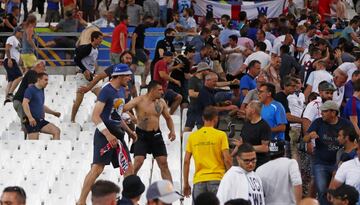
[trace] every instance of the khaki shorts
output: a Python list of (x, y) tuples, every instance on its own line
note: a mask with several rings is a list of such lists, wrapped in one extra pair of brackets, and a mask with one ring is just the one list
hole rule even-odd
[[(76, 83), (77, 89), (83, 86), (87, 86), (88, 83), (90, 83), (90, 81), (86, 80), (85, 76), (81, 73), (77, 73), (76, 76)], [(93, 87), (91, 91), (93, 91), (98, 88), (101, 88), (101, 81), (99, 82)]]
[(37, 61), (37, 57), (33, 54), (21, 54), (21, 58), (23, 62), (24, 67), (27, 68), (32, 68), (35, 64)]

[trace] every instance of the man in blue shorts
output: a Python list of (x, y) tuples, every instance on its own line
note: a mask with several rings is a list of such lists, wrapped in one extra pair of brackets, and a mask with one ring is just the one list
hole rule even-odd
[(45, 98), (44, 93), (44, 89), (48, 83), (48, 75), (45, 73), (39, 73), (37, 76), (37, 82), (33, 85), (29, 86), (25, 91), (25, 92), (22, 104), (24, 112), (26, 116), (24, 124), (28, 135), (28, 139), (33, 140), (38, 140), (40, 132), (52, 135), (54, 140), (60, 140), (60, 129), (53, 124), (45, 120), (45, 113), (51, 114), (57, 117), (60, 117), (61, 113), (53, 111), (44, 104)]
[[(125, 87), (131, 79), (131, 75), (132, 73), (128, 65), (122, 64), (117, 64), (113, 69), (110, 82), (103, 87), (98, 96), (98, 99), (95, 105), (92, 118), (93, 122), (95, 123), (97, 128), (94, 135), (94, 142), (93, 163), (90, 170), (85, 179), (80, 197), (77, 205), (84, 205), (88, 194), (97, 177), (101, 174), (105, 166), (110, 164), (110, 161), (114, 168), (120, 167), (120, 163), (118, 159), (118, 155), (116, 149), (119, 145), (118, 140), (121, 142), (121, 146), (125, 151), (124, 155), (130, 160), (129, 152), (124, 140), (124, 131), (123, 131), (124, 122), (121, 117), (125, 101)], [(125, 171), (125, 176), (129, 175), (133, 173), (133, 168), (131, 162), (129, 162), (128, 167)], [(105, 154), (101, 154), (102, 149), (108, 145), (109, 143), (112, 147)], [(134, 132), (127, 132), (134, 141), (138, 138)], [(125, 127), (124, 128), (127, 131)]]

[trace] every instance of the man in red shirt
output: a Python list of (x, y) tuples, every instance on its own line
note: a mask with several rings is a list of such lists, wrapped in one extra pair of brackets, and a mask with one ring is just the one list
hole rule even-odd
[(118, 26), (117, 25), (113, 31), (111, 47), (110, 52), (110, 59), (112, 64), (119, 64), (120, 62), (120, 56), (123, 51), (126, 50), (127, 44), (127, 29), (128, 17), (126, 14), (122, 14), (121, 16), (120, 14), (120, 23)]
[(174, 91), (170, 89), (167, 89), (168, 83), (169, 82), (171, 82), (181, 87), (181, 82), (175, 79), (170, 76), (170, 72), (174, 69), (178, 69), (178, 67), (171, 67), (170, 70), (168, 65), (172, 62), (173, 58), (173, 53), (169, 51), (167, 51), (163, 54), (163, 58), (156, 63), (154, 67), (154, 80), (157, 81), (161, 84), (165, 94), (164, 93), (164, 97), (165, 101), (169, 104), (170, 110), (169, 112), (172, 116), (182, 101), (182, 96)]

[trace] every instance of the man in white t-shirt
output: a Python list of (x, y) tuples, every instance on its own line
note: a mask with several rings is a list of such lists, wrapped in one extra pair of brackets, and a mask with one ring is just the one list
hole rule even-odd
[(266, 53), (270, 53), (272, 50), (272, 46), (271, 42), (267, 39), (265, 38), (266, 36), (265, 32), (263, 30), (259, 29), (256, 34), (257, 41), (260, 42), (264, 42), (266, 45)]
[[(341, 164), (336, 173), (334, 179), (333, 184), (334, 188), (337, 188), (344, 184), (350, 185), (356, 188), (356, 189), (360, 194), (360, 140), (358, 140), (357, 154), (358, 156), (351, 160), (345, 162)], [(360, 204), (359, 200), (358, 205)]]
[(263, 69), (271, 62), (271, 58), (269, 54), (265, 53), (266, 48), (266, 44), (263, 42), (257, 42), (255, 47), (256, 51), (248, 56), (245, 60), (243, 64), (240, 69), (240, 73), (236, 73), (239, 74), (243, 72), (244, 72), (251, 61), (255, 60), (259, 61), (261, 65), (261, 69)]
[(294, 56), (295, 47), (294, 46), (295, 42), (291, 34), (288, 34), (277, 37), (274, 41), (274, 45), (272, 51), (271, 50), (272, 55), (275, 55), (280, 56), (280, 47), (283, 45), (287, 45), (289, 46), (291, 55)]
[(239, 38), (235, 35), (231, 35), (230, 37), (229, 35), (229, 46), (225, 48), (223, 53), (226, 54), (228, 54), (226, 60), (226, 69), (228, 74), (235, 76), (235, 74), (239, 72), (240, 68), (242, 65), (244, 60), (242, 52), (243, 50), (244, 52), (245, 48), (241, 46), (237, 45), (238, 39)]
[(358, 55), (356, 59), (356, 61), (352, 62), (345, 62), (340, 65), (339, 66), (338, 68), (345, 72), (346, 74), (347, 72), (348, 78), (346, 82), (350, 80), (351, 80), (351, 79), (353, 72), (359, 69), (360, 69), (360, 55)]
[(331, 82), (331, 81), (333, 78), (333, 76), (327, 71), (326, 70), (327, 63), (325, 61), (321, 60), (318, 61), (313, 64), (313, 65), (316, 70), (310, 73), (309, 77), (306, 83), (306, 88), (304, 92), (304, 94), (306, 98), (307, 99), (310, 93), (313, 92), (319, 93), (318, 88), (319, 83), (323, 81)]
[(297, 50), (301, 56), (305, 49), (309, 48), (309, 44), (310, 45), (312, 40), (315, 36), (316, 32), (316, 26), (314, 25), (310, 25), (307, 31), (307, 33), (300, 34), (299, 38), (298, 36), (297, 46)]
[(20, 82), (22, 78), (22, 72), (19, 66), (20, 60), (21, 60), (20, 55), (20, 41), (22, 37), (23, 33), (23, 31), (21, 27), (16, 27), (15, 30), (14, 35), (10, 36), (6, 41), (5, 46), (5, 52), (4, 65), (7, 75), (8, 84), (5, 91), (6, 100), (5, 98), (4, 104), (8, 103), (6, 102), (11, 102), (13, 98), (13, 93), (16, 88)]
[(256, 165), (256, 153), (253, 147), (249, 144), (245, 143), (238, 146), (234, 149), (237, 149), (236, 158), (239, 166), (232, 166), (225, 174), (221, 181), (218, 189), (217, 196), (221, 205), (228, 201), (232, 199), (236, 199), (240, 198), (250, 201), (252, 205), (265, 204), (264, 195), (262, 184), (260, 177), (254, 172)]
[(285, 151), (284, 145), (285, 145), (283, 141), (279, 141), (270, 143), (269, 147), (271, 160), (268, 162), (260, 166), (256, 171), (261, 179), (264, 191), (266, 205), (295, 205), (299, 203), (302, 197), (302, 180), (301, 175), (297, 161), (295, 159), (291, 159), (284, 157)]

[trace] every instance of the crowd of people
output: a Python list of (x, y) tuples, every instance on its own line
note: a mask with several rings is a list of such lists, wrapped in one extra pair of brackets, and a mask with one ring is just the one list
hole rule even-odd
[[(78, 204), (83, 205), (91, 190), (94, 204), (102, 204), (115, 201), (119, 188), (109, 182), (95, 181), (107, 165), (111, 162), (125, 177), (122, 204), (136, 204), (145, 188), (136, 176), (148, 154), (152, 154), (160, 169), (163, 181), (156, 182), (147, 189), (148, 204), (169, 204), (181, 198), (174, 192), (171, 184), (173, 180), (168, 165), (167, 152), (160, 126), (160, 115), (164, 118), (169, 131), (168, 137), (171, 142), (177, 138), (172, 114), (187, 107), (186, 122), (181, 132), (191, 132), (187, 140), (183, 168), (183, 196), (192, 196), (194, 204), (282, 204), (359, 205), (360, 177), (360, 69), (359, 36), (360, 15), (349, 19), (342, 0), (333, 0), (330, 5), (332, 9), (328, 15), (319, 16), (316, 10), (300, 9), (290, 0), (288, 9), (278, 17), (271, 19), (261, 12), (256, 19), (248, 20), (246, 11), (241, 11), (237, 20), (223, 14), (218, 22), (209, 11), (204, 21), (194, 19), (193, 1), (188, 1), (187, 8), (177, 9), (167, 1), (148, 0), (141, 2), (119, 0), (118, 6), (110, 1), (76, 1), (48, 1), (46, 21), (59, 21), (56, 27), (49, 27), (55, 31), (72, 32), (85, 25), (79, 39), (64, 36), (47, 43), (48, 47), (58, 45), (75, 49), (67, 54), (73, 59), (78, 69), (76, 76), (77, 91), (71, 114), (71, 121), (76, 123), (76, 116), (85, 94), (90, 90), (98, 97), (91, 117), (95, 125), (93, 163), (85, 179)], [(55, 140), (60, 138), (60, 129), (45, 119), (45, 112), (58, 117), (62, 114), (44, 105), (44, 90), (48, 82), (48, 76), (45, 72), (45, 62), (37, 59), (35, 53), (37, 48), (34, 39), (35, 15), (25, 13), (25, 21), (17, 26), (20, 13), (20, 2), (8, 0), (5, 7), (6, 17), (0, 27), (10, 29), (15, 33), (3, 41), (5, 45), (5, 57), (3, 63), (6, 70), (8, 83), (5, 103), (12, 103), (21, 120), (27, 139), (38, 139), (40, 132), (51, 134)], [(114, 27), (109, 58), (112, 65), (99, 72), (97, 61), (100, 45), (105, 35), (97, 27)], [(146, 29), (154, 26), (165, 26), (164, 39), (157, 41), (153, 58), (144, 46), (146, 39)], [(140, 89), (147, 88), (147, 93), (139, 96), (135, 87), (134, 73), (142, 68)], [(217, 127), (224, 118), (230, 119), (231, 138)], [(44, 10), (43, 1), (37, 1), (31, 12), (37, 8), (41, 15)], [(194, 179), (189, 179), (190, 165), (192, 157), (195, 163)], [(234, 133), (235, 124), (239, 122), (243, 124), (240, 135)], [(132, 148), (128, 148), (124, 138), (125, 132), (132, 140)], [(25, 193), (20, 188), (12, 187), (3, 192)], [(60, 19), (60, 5), (63, 5), (65, 19)], [(129, 185), (136, 194), (126, 197)], [(128, 27), (135, 27), (133, 33), (128, 33)], [(97, 7), (101, 17), (95, 19)], [(151, 82), (145, 82), (150, 73)], [(109, 82), (100, 84), (107, 77)]]

